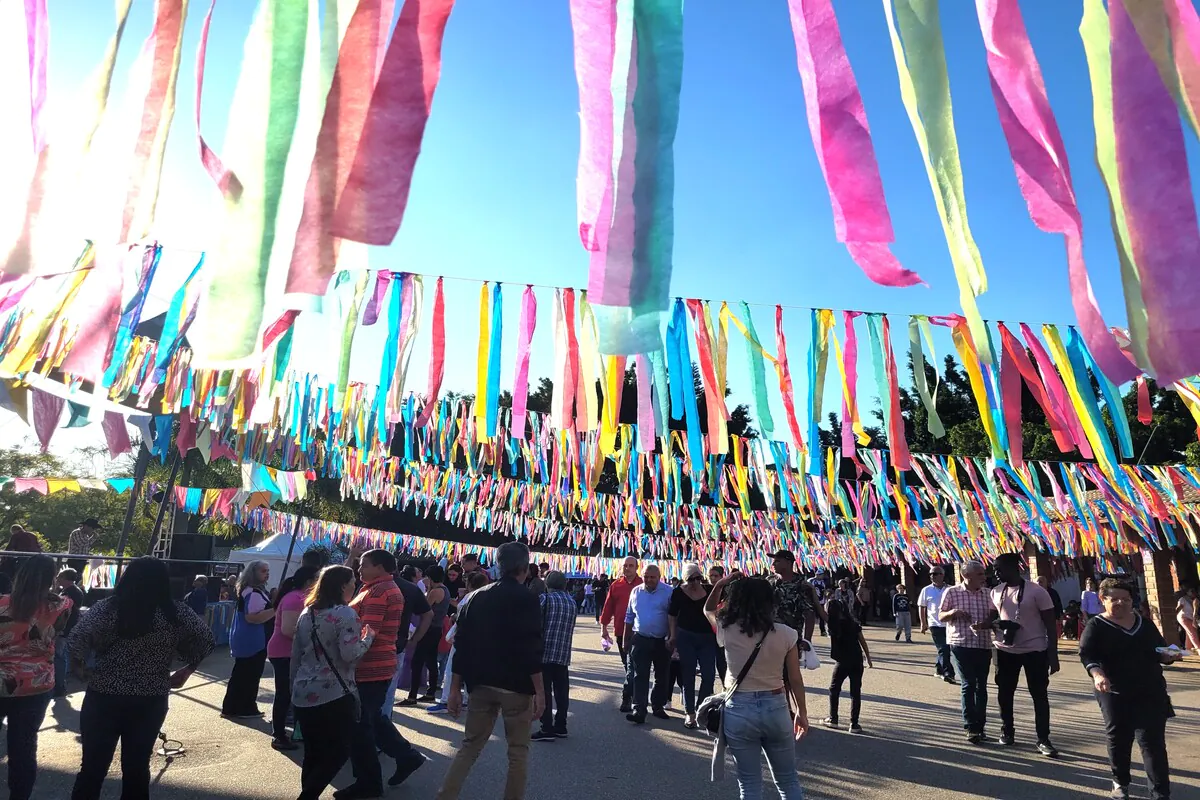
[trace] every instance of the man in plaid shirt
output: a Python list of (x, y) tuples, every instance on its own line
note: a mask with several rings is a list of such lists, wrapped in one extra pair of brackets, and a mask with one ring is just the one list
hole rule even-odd
[(981, 744), (988, 739), (984, 733), (988, 698), (987, 685), (992, 657), (991, 605), (989, 593), (985, 585), (986, 568), (978, 561), (968, 561), (961, 568), (962, 583), (946, 589), (941, 602), (939, 619), (947, 625), (947, 638), (953, 662), (961, 684), (961, 705), (964, 724), (970, 744)]
[(531, 736), (532, 741), (550, 741), (568, 736), (566, 722), (569, 703), (569, 668), (577, 608), (575, 601), (566, 590), (566, 578), (562, 572), (553, 570), (545, 574), (546, 593), (539, 595), (543, 622), (543, 681), (545, 696), (544, 710), (541, 719), (541, 730)]

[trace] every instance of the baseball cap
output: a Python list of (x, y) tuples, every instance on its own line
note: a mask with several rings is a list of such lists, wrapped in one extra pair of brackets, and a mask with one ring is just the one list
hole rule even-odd
[(795, 562), (795, 557), (794, 553), (788, 550), (782, 549), (772, 554), (772, 559), (786, 559)]

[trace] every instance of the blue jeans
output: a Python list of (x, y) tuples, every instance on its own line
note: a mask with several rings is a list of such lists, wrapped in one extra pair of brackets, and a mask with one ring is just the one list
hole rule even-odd
[(982, 734), (985, 728), (988, 697), (988, 680), (993, 652), (989, 649), (952, 646), (951, 651), (954, 665), (961, 683), (961, 704), (964, 728), (971, 734)]
[(697, 706), (696, 699), (695, 676), (698, 667), (700, 678), (700, 700), (705, 699), (713, 693), (715, 677), (716, 655), (716, 637), (677, 628), (676, 645), (680, 658), (680, 673), (682, 680), (686, 714), (693, 714)]
[(776, 788), (782, 800), (802, 800), (805, 796), (797, 776), (793, 722), (786, 695), (767, 692), (734, 692), (725, 707), (723, 725), (728, 751), (735, 763), (741, 800), (760, 800), (763, 796), (762, 784), (761, 754), (765, 752)]
[(945, 627), (930, 626), (929, 630), (937, 651), (935, 670), (939, 676), (945, 677), (954, 675), (950, 651), (947, 641), (947, 632)]

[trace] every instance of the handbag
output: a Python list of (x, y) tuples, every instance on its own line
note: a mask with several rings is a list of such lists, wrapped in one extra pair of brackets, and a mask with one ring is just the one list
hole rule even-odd
[(315, 651), (319, 657), (324, 657), (339, 684), (344, 692), (344, 696), (350, 696), (352, 700), (353, 717), (356, 722), (361, 719), (361, 702), (357, 693), (349, 688), (321, 643), (315, 629), (315, 620), (310, 627), (310, 633)]
[(708, 698), (702, 703), (699, 713), (703, 715), (705, 728), (711, 734), (715, 736), (719, 734), (724, 708), (730, 698), (747, 675), (753, 665), (769, 631), (762, 635), (740, 671), (733, 685), (725, 693)]

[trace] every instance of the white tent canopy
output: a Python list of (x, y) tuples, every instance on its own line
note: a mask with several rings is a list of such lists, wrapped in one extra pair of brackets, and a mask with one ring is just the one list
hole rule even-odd
[(246, 564), (252, 561), (264, 561), (270, 566), (270, 577), (267, 584), (268, 589), (277, 587), (286, 563), (289, 575), (300, 565), (304, 552), (314, 545), (323, 543), (303, 534), (297, 536), (290, 561), (287, 557), (291, 541), (291, 534), (277, 533), (251, 547), (234, 551), (229, 554), (228, 561)]

